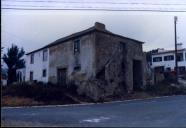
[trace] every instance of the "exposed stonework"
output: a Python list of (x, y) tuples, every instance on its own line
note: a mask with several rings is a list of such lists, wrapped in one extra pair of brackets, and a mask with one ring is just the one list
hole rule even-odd
[[(114, 87), (122, 83), (122, 84), (130, 93), (133, 89), (133, 61), (135, 60), (139, 60), (142, 64), (144, 59), (142, 49), (142, 45), (128, 39), (124, 39), (109, 35), (101, 33), (96, 33), (96, 72), (98, 73), (105, 65), (105, 78), (110, 86)], [(141, 65), (142, 73), (141, 71), (141, 76), (143, 77), (143, 65)], [(113, 92), (114, 88), (112, 88)], [(142, 79), (144, 82), (143, 78)]]
[(73, 45), (73, 41), (75, 40), (71, 40), (52, 47), (50, 49), (50, 54), (49, 73), (50, 71), (49, 77), (49, 81), (51, 81), (53, 83), (57, 83), (57, 69), (60, 68), (66, 68), (67, 70), (67, 82), (73, 80), (75, 75), (76, 74), (85, 76), (84, 77), (84, 79), (87, 79), (93, 76), (94, 76), (94, 35), (92, 34), (84, 36), (83, 36), (79, 39), (81, 39), (81, 48), (79, 57), (79, 61), (81, 68), (81, 70), (80, 71), (76, 71), (74, 70), (76, 57), (74, 54)]
[[(53, 83), (57, 83), (58, 76), (57, 75), (57, 69), (66, 69), (67, 73), (67, 82), (74, 82), (78, 87), (78, 93), (87, 95), (95, 100), (103, 99), (108, 96), (119, 94), (120, 95), (132, 92), (135, 87), (140, 87), (145, 85), (144, 70), (144, 55), (142, 49), (142, 43), (136, 41), (131, 39), (115, 35), (110, 32), (108, 32), (103, 24), (95, 23), (95, 30), (77, 37), (58, 44), (50, 47), (49, 50), (49, 81)], [(77, 55), (74, 54), (74, 41), (78, 39), (80, 40), (80, 53)], [(81, 69), (75, 70), (75, 67), (78, 60), (79, 65)]]

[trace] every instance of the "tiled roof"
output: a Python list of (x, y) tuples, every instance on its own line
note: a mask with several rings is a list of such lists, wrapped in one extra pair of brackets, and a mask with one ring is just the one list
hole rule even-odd
[(100, 32), (114, 36), (115, 36), (126, 39), (132, 40), (138, 43), (145, 43), (137, 40), (132, 39), (119, 35), (113, 33), (105, 29), (102, 29), (94, 26), (92, 27), (91, 27), (85, 30), (75, 33), (65, 37), (59, 39), (41, 48), (28, 53), (26, 55), (39, 51), (43, 49), (48, 48), (52, 46), (59, 45), (57, 44), (63, 43), (69, 40), (74, 39), (87, 34), (97, 31), (98, 32)]

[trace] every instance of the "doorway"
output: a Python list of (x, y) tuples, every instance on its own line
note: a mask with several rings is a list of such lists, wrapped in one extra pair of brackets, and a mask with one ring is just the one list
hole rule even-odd
[(140, 90), (142, 85), (143, 85), (143, 79), (142, 81), (143, 76), (142, 69), (142, 61), (138, 60), (133, 60), (133, 89), (136, 90)]
[(33, 71), (30, 71), (30, 81), (33, 81)]
[(61, 68), (57, 70), (57, 81), (59, 85), (64, 85), (62, 86), (66, 85), (67, 81), (67, 69), (65, 68)]

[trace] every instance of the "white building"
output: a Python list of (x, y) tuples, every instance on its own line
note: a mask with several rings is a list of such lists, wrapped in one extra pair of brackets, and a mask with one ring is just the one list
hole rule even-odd
[(26, 68), (19, 68), (21, 69), (17, 69), (16, 72), (17, 81), (20, 82), (25, 82)]
[(49, 52), (48, 48), (44, 49), (40, 49), (42, 50), (38, 49), (37, 51), (30, 52), (32, 53), (27, 54), (26, 61), (26, 81), (30, 81), (34, 80), (41, 81), (47, 83), (48, 81), (48, 77), (49, 71), (48, 73), (49, 69), (48, 71), (49, 63)]
[[(174, 71), (175, 69), (175, 51), (173, 50), (169, 50), (159, 49), (157, 53), (152, 54), (152, 63), (151, 67), (156, 70), (165, 71)], [(177, 56), (178, 64), (178, 69), (179, 73), (185, 72), (186, 70), (186, 48), (181, 48), (179, 45), (178, 48), (178, 58)]]

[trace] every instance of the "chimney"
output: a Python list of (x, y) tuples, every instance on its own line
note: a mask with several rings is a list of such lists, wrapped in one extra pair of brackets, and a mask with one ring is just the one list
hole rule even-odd
[(95, 22), (95, 28), (102, 30), (105, 30), (105, 25), (103, 23)]

